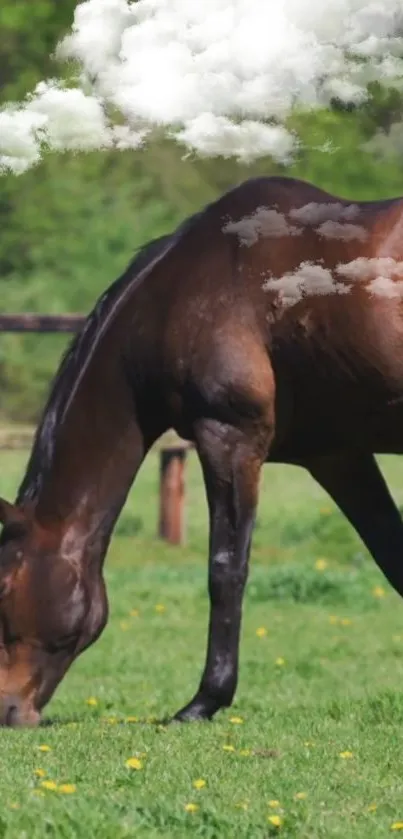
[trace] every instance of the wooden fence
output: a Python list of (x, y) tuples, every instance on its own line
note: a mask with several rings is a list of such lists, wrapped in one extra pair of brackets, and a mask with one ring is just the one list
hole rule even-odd
[[(185, 471), (187, 452), (192, 448), (191, 444), (177, 436), (172, 429), (155, 444), (159, 454), (159, 500), (158, 537), (172, 544), (183, 544), (185, 540)], [(75, 333), (86, 319), (82, 314), (59, 315), (42, 315), (31, 313), (22, 314), (0, 314), (0, 332), (32, 332), (44, 334), (53, 333)], [(32, 429), (9, 429), (0, 436), (0, 449), (21, 448), (30, 446), (32, 442)]]
[(65, 315), (41, 315), (29, 313), (23, 314), (0, 314), (0, 331), (5, 332), (34, 332), (38, 333), (75, 332), (81, 326), (85, 319), (84, 315), (77, 314)]

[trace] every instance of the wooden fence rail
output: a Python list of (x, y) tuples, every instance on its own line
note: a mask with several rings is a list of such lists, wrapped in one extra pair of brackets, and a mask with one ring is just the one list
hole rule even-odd
[[(160, 466), (158, 536), (162, 539), (176, 545), (184, 544), (185, 539), (185, 498), (186, 494), (185, 471), (187, 452), (193, 446), (170, 431), (159, 440), (156, 447), (159, 452)], [(85, 316), (80, 314), (60, 315), (46, 315), (30, 313), (19, 314), (0, 314), (0, 332), (18, 333), (31, 332), (43, 334), (76, 332), (85, 320)], [(10, 429), (0, 433), (0, 449), (23, 448), (31, 446), (33, 436), (32, 429), (17, 430)]]
[(23, 314), (0, 314), (0, 331), (5, 332), (16, 332), (20, 333), (27, 332), (45, 333), (66, 332), (75, 332), (81, 326), (85, 319), (85, 316), (80, 314), (60, 315), (40, 315), (32, 313), (25, 313)]

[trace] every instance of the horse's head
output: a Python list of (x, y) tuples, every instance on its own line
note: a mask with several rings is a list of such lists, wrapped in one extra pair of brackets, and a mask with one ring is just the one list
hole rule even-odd
[(66, 552), (66, 535), (61, 528), (46, 529), (38, 524), (31, 510), (10, 504), (0, 498), (0, 522), (4, 525), (0, 540), (0, 725), (35, 725), (39, 723), (41, 710), (48, 701), (75, 657), (99, 635), (106, 621), (107, 607), (102, 577), (91, 572), (91, 565), (85, 564), (79, 544), (73, 550), (71, 537)]

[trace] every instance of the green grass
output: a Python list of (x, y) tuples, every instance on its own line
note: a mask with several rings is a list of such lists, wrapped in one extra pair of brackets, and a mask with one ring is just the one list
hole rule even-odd
[[(194, 455), (190, 455), (187, 473), (188, 542), (185, 548), (171, 548), (156, 540), (158, 464), (153, 454), (143, 467), (122, 514), (108, 555), (106, 572), (111, 615), (103, 637), (73, 665), (45, 712), (49, 724), (35, 731), (4, 730), (0, 732), (0, 839), (93, 839), (183, 839), (190, 837), (265, 839), (273, 835), (303, 839), (376, 839), (389, 835), (392, 823), (403, 821), (403, 603), (386, 582), (344, 518), (309, 476), (297, 468), (273, 466), (265, 468), (244, 611), (239, 688), (232, 708), (218, 714), (212, 723), (162, 727), (151, 720), (174, 712), (194, 694), (204, 661), (208, 610), (206, 587), (207, 511), (199, 466)], [(12, 497), (23, 470), (27, 454), (2, 453), (1, 494)], [(397, 458), (379, 458), (397, 502), (403, 503), (403, 466)], [(44, 779), (77, 787), (71, 795), (41, 788), (36, 769), (46, 772)], [(142, 765), (139, 770), (126, 768), (126, 759), (137, 756)], [(268, 821), (268, 815), (279, 815), (284, 821), (279, 829)], [(327, 560), (323, 571), (314, 567), (318, 557)], [(197, 778), (207, 782), (199, 791), (191, 785)], [(199, 806), (195, 813), (184, 810), (190, 802)], [(50, 751), (40, 752), (39, 745), (49, 745)]]

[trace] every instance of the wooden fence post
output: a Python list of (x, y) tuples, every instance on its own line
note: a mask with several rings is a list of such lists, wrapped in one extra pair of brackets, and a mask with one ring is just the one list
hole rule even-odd
[(175, 545), (183, 544), (185, 540), (185, 478), (186, 446), (173, 446), (160, 450), (160, 485), (159, 508), (159, 537)]

